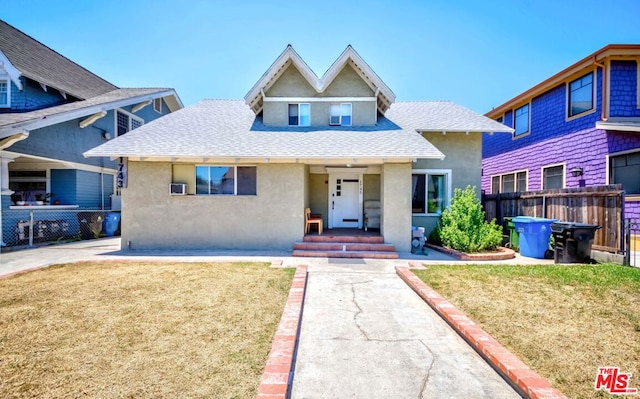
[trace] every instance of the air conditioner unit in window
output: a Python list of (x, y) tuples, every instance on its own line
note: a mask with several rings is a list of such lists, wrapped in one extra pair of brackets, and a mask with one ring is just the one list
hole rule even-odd
[(186, 195), (187, 191), (187, 184), (181, 183), (171, 183), (170, 186), (170, 194), (173, 195)]

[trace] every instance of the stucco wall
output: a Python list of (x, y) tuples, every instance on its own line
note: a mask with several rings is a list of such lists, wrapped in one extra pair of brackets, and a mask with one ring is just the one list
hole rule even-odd
[(386, 242), (392, 243), (398, 252), (408, 252), (411, 248), (410, 240), (411, 236), (411, 164), (387, 164), (383, 165), (381, 175), (381, 205), (382, 209), (381, 226), (381, 233), (384, 237)]
[(380, 200), (381, 198), (380, 191), (381, 193), (381, 188), (380, 183), (381, 179), (379, 174), (364, 174), (363, 177), (363, 201), (370, 200)]
[(305, 165), (264, 164), (257, 167), (257, 196), (172, 196), (168, 194), (168, 186), (172, 178), (172, 167), (171, 163), (129, 162), (128, 188), (123, 190), (122, 237), (123, 249), (131, 242), (131, 249), (161, 248), (166, 249), (226, 248), (249, 249), (273, 249), (290, 250), (294, 241), (302, 239), (304, 226), (305, 178)]
[(318, 214), (322, 214), (324, 227), (328, 226), (328, 174), (309, 174), (309, 206), (312, 212)]
[[(327, 88), (321, 93), (317, 93), (292, 64), (286, 70), (266, 93), (266, 97), (314, 97), (318, 98), (335, 97), (373, 97), (375, 93), (370, 88), (354, 70), (351, 66), (345, 66)], [(370, 126), (375, 124), (377, 116), (377, 107), (375, 101), (352, 101), (352, 126)], [(288, 126), (288, 108), (289, 102), (280, 102), (266, 101), (263, 107), (263, 124), (271, 126)], [(310, 101), (311, 126), (329, 126), (330, 102), (322, 101)]]

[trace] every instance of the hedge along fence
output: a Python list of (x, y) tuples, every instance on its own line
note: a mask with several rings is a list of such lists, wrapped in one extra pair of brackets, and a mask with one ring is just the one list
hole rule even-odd
[(494, 194), (482, 194), (482, 203), (488, 220), (497, 219), (497, 223), (504, 226), (504, 218), (516, 216), (544, 217), (569, 222), (592, 224), (602, 226), (596, 232), (592, 248), (608, 252), (621, 253), (623, 248), (624, 192), (621, 185), (607, 185), (588, 187)]

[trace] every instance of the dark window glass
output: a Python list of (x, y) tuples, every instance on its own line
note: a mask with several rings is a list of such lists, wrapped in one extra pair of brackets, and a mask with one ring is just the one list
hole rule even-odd
[(500, 193), (500, 180), (501, 182), (500, 176), (495, 176), (493, 177), (492, 178), (492, 186), (491, 193), (494, 194)]
[(613, 184), (622, 184), (623, 188), (627, 194), (640, 194), (640, 153), (633, 153), (612, 157), (610, 161), (610, 182)]
[(289, 104), (289, 125), (296, 126), (298, 125), (298, 104)]
[(514, 186), (514, 174), (507, 174), (502, 176), (501, 192), (504, 193), (509, 193), (514, 192), (515, 187)]
[(521, 192), (522, 192), (526, 191), (527, 183), (527, 176), (526, 172), (518, 172), (516, 178), (516, 191)]
[(570, 83), (569, 92), (569, 116), (573, 116), (587, 111), (593, 109), (593, 74), (590, 73)]
[(426, 182), (424, 174), (412, 174), (412, 213), (426, 213), (425, 198), (426, 200)]
[(529, 132), (529, 105), (527, 104), (515, 110), (515, 124), (514, 128), (515, 130), (514, 135), (517, 136)]
[(557, 166), (553, 167), (543, 168), (543, 189), (558, 189), (563, 188), (564, 172), (564, 166)]
[(237, 195), (256, 195), (256, 191), (257, 183), (256, 185), (257, 167), (237, 167)]
[(196, 166), (196, 194), (203, 195), (256, 195), (256, 186), (257, 167), (214, 166)]

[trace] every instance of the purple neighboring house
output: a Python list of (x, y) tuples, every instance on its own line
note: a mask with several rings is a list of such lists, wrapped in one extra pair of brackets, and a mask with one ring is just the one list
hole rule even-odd
[(522, 191), (613, 184), (622, 184), (626, 193), (625, 216), (640, 219), (640, 68), (640, 45), (608, 45), (492, 110), (485, 115), (515, 129), (513, 134), (485, 134), (483, 138), (482, 189), (487, 193)]

